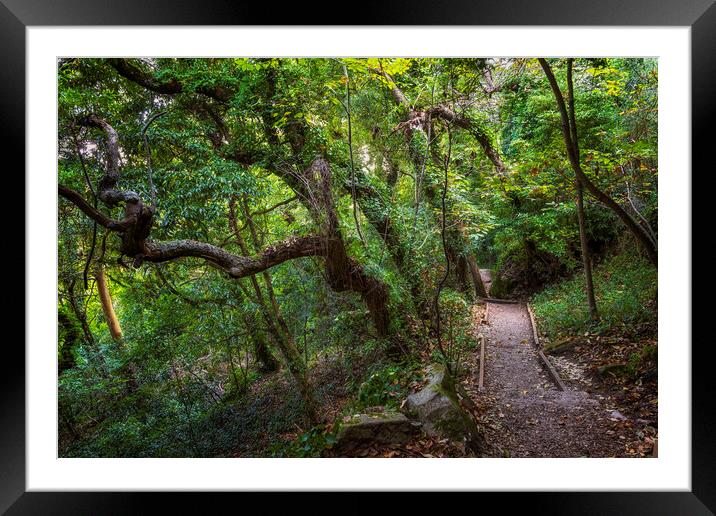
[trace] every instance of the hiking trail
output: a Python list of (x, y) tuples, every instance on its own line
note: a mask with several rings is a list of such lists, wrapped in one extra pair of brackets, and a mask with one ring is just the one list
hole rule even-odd
[[(561, 391), (550, 376), (538, 354), (533, 337), (529, 314), (525, 304), (488, 303), (488, 319), (479, 329), (486, 339), (485, 396), (491, 399), (489, 419), (494, 422), (492, 440), (496, 441), (503, 455), (513, 457), (608, 457), (624, 455), (624, 445), (609, 427), (611, 412), (592, 394), (579, 390)], [(480, 270), (488, 292), (492, 280), (489, 271)]]

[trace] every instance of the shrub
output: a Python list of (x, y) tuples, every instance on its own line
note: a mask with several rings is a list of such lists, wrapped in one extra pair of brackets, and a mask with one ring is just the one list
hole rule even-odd
[(539, 320), (541, 331), (551, 338), (590, 331), (600, 333), (605, 333), (616, 330), (628, 334), (637, 334), (646, 328), (654, 330), (657, 319), (657, 270), (631, 246), (621, 253), (607, 259), (594, 270), (595, 295), (601, 320), (595, 324), (590, 321), (583, 277), (581, 270), (568, 280), (550, 287), (535, 296), (533, 302), (535, 314)]

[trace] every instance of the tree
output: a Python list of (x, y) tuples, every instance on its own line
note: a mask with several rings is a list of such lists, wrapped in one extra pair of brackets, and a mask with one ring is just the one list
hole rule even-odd
[[(598, 311), (595, 298), (593, 282), (591, 259), (587, 238), (586, 231), (583, 197), (583, 185), (581, 181), (576, 180), (577, 203), (577, 207), (580, 241), (587, 296), (588, 300), (590, 316), (593, 320), (598, 320)], [(575, 102), (572, 75), (573, 59), (567, 59), (567, 66), (568, 102), (569, 109), (568, 113), (569, 117), (570, 133), (572, 141), (573, 151), (576, 157), (576, 161), (580, 162), (579, 151), (579, 147), (574, 106)]]
[[(639, 224), (615, 201), (596, 186), (585, 174), (580, 163), (576, 139), (576, 133), (573, 137), (570, 125), (576, 126), (576, 122), (571, 122), (562, 93), (549, 63), (543, 58), (539, 58), (539, 62), (543, 69), (552, 90), (560, 115), (563, 136), (569, 160), (578, 182), (585, 187), (598, 200), (615, 213), (641, 244), (653, 265), (658, 266), (658, 251), (653, 241), (646, 230)], [(568, 89), (573, 89), (571, 72), (568, 76)]]
[[(109, 209), (124, 203), (124, 219), (112, 220), (88, 203), (78, 192), (60, 185), (59, 194), (73, 203), (98, 224), (119, 234), (122, 242), (120, 249), (122, 254), (133, 259), (135, 267), (144, 262), (160, 263), (190, 257), (202, 259), (226, 272), (230, 278), (236, 279), (251, 276), (291, 259), (309, 256), (321, 256), (325, 258), (329, 284), (337, 291), (351, 289), (361, 293), (368, 306), (379, 334), (388, 335), (387, 288), (363, 272), (361, 267), (347, 256), (338, 227), (338, 220), (331, 196), (330, 170), (325, 160), (317, 159), (303, 175), (306, 186), (299, 191), (306, 200), (316, 220), (326, 217), (322, 234), (290, 239), (274, 244), (255, 257), (240, 256), (208, 243), (191, 240), (157, 242), (149, 239), (155, 209), (145, 204), (136, 192), (116, 189), (120, 178), (120, 151), (117, 133), (110, 124), (94, 115), (90, 115), (79, 122), (84, 125), (101, 128), (107, 136), (107, 169), (97, 185), (98, 197)], [(311, 394), (303, 372), (298, 365), (300, 361), (296, 350), (287, 347), (283, 350), (304, 398), (309, 416), (313, 421), (317, 420)], [(121, 334), (108, 297), (103, 295), (103, 307), (114, 338), (120, 338)], [(100, 292), (107, 292), (101, 285), (99, 277)]]
[[(315, 256), (324, 258), (327, 283), (337, 292), (350, 291), (359, 293), (365, 302), (379, 336), (390, 337), (391, 328), (387, 287), (364, 271), (363, 267), (348, 255), (333, 198), (332, 174), (327, 161), (320, 157), (305, 162), (307, 169), (298, 171), (283, 164), (269, 167), (291, 187), (319, 229), (317, 233), (301, 237), (293, 237), (269, 246), (253, 257), (239, 255), (209, 243), (188, 239), (159, 242), (150, 238), (157, 203), (147, 204), (136, 191), (118, 189), (121, 166), (121, 152), (118, 133), (107, 121), (92, 113), (75, 121), (78, 125), (102, 130), (106, 138), (106, 170), (96, 186), (97, 197), (108, 209), (124, 206), (124, 217), (119, 220), (112, 219), (91, 204), (78, 192), (60, 184), (58, 193), (78, 207), (97, 224), (119, 235), (121, 240), (120, 253), (133, 260), (135, 268), (145, 262), (160, 263), (185, 258), (198, 258), (219, 269), (233, 279), (252, 277), (277, 265), (296, 258)], [(275, 338), (302, 393), (309, 415), (313, 421), (317, 420), (305, 373), (302, 369), (297, 351), (291, 344), (290, 334), (279, 321), (279, 328), (269, 325)], [(180, 82), (157, 83), (147, 76), (141, 74), (139, 68), (126, 61), (115, 59), (112, 63), (119, 72), (150, 90), (165, 93), (179, 93), (184, 87)], [(287, 134), (293, 152), (298, 156), (304, 151), (305, 139), (304, 128), (299, 124), (294, 124)], [(263, 156), (248, 154), (236, 148), (229, 157), (244, 166), (263, 160)], [(210, 90), (202, 88), (199, 92), (219, 101), (227, 101), (229, 93), (222, 88)], [(213, 113), (218, 131), (225, 131), (220, 137), (225, 141), (228, 135), (225, 125), (211, 106), (203, 106), (207, 112)], [(393, 336), (394, 347), (399, 351), (398, 336)], [(219, 142), (217, 150), (222, 151), (228, 145)], [(272, 134), (274, 128), (270, 127), (267, 133)]]

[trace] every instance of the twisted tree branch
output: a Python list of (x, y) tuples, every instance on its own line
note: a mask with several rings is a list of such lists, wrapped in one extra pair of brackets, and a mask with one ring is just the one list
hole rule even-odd
[[(146, 71), (138, 64), (129, 59), (108, 59), (109, 64), (122, 76), (129, 80), (157, 93), (170, 95), (188, 91), (187, 85), (174, 78), (166, 80), (157, 79), (154, 75)], [(195, 92), (209, 97), (221, 102), (226, 102), (234, 95), (232, 90), (216, 85), (214, 86), (198, 86), (194, 88)]]
[(127, 229), (128, 225), (127, 221), (119, 221), (111, 219), (102, 213), (91, 204), (85, 200), (83, 196), (74, 190), (60, 184), (58, 186), (58, 194), (74, 204), (91, 219), (104, 227), (114, 231), (122, 231)]

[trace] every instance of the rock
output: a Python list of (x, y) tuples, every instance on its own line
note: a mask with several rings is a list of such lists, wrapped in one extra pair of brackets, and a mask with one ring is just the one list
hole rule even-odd
[(454, 381), (442, 365), (431, 366), (430, 378), (427, 386), (419, 392), (411, 394), (406, 400), (403, 409), (406, 414), (417, 419), (423, 423), (422, 429), (429, 435), (447, 437), (454, 440), (463, 441), (474, 451), (478, 452), (484, 448), (484, 438), (470, 415), (460, 406), (455, 387)]
[(623, 421), (628, 419), (627, 418), (617, 410), (612, 410), (609, 417), (615, 419)]
[(600, 376), (603, 376), (609, 373), (613, 373), (618, 374), (624, 372), (626, 368), (626, 364), (620, 363), (612, 363), (614, 364), (609, 364), (598, 367), (597, 371)]
[(562, 338), (544, 345), (544, 352), (550, 354), (558, 354), (563, 353), (569, 350), (575, 346), (585, 342), (581, 339), (576, 339), (567, 337), (569, 338)]
[(377, 411), (355, 414), (344, 420), (338, 433), (335, 449), (343, 453), (351, 451), (368, 444), (405, 444), (410, 440), (418, 425), (410, 421), (403, 413), (383, 410), (381, 406), (381, 411)]

